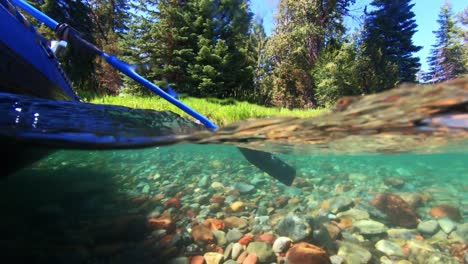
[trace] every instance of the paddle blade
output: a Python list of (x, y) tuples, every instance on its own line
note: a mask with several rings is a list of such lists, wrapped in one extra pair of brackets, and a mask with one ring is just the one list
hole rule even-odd
[(238, 147), (240, 151), (247, 160), (261, 170), (265, 172), (285, 185), (290, 186), (292, 183), (296, 175), (296, 171), (293, 167), (271, 154), (272, 153)]

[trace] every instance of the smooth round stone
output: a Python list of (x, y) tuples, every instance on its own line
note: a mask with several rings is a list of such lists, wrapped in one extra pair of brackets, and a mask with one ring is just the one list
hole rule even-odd
[(460, 236), (462, 237), (466, 237), (467, 239), (465, 240), (468, 240), (468, 223), (464, 223), (462, 224), (458, 224), (455, 232)]
[(304, 219), (295, 215), (288, 215), (283, 218), (280, 221), (277, 225), (275, 229), (277, 234), (281, 236), (285, 236), (290, 238), (295, 242), (303, 240), (310, 235), (312, 230), (308, 222)]
[(292, 241), (289, 237), (278, 237), (274, 242), (272, 248), (273, 252), (278, 253), (284, 253), (291, 247)]
[(224, 259), (230, 259), (231, 257), (232, 250), (233, 246), (233, 243), (231, 243), (225, 248), (224, 253)]
[(252, 191), (255, 187), (256, 186), (252, 185), (246, 183), (240, 182), (235, 182), (232, 187), (237, 190), (241, 193), (248, 193)]
[(147, 183), (146, 185), (144, 185), (142, 189), (142, 193), (149, 193), (150, 189), (150, 187)]
[(426, 241), (422, 240), (411, 240), (406, 243), (409, 249), (420, 249), (424, 251), (431, 252), (435, 251), (435, 248), (430, 244)]
[(276, 258), (274, 252), (273, 252), (271, 244), (266, 242), (250, 242), (247, 247), (246, 251), (249, 253), (254, 253), (257, 257), (258, 261), (262, 263), (268, 263), (274, 261)]
[(393, 264), (395, 263), (386, 256), (382, 256), (381, 258), (380, 256), (380, 264)]
[(216, 240), (217, 244), (223, 247), (227, 244), (226, 233), (220, 230), (213, 230), (212, 232)]
[(447, 234), (451, 233), (456, 227), (456, 223), (451, 220), (450, 218), (446, 217), (441, 217), (443, 218), (438, 218), (437, 221), (439, 225), (443, 232), (444, 232)]
[(246, 250), (249, 254), (253, 254), (252, 253), (256, 255), (259, 262), (265, 263), (269, 263), (275, 260), (276, 258), (271, 248), (271, 244), (266, 242), (250, 242)]
[(197, 185), (198, 187), (202, 188), (208, 186), (208, 183), (209, 179), (208, 175), (206, 175), (202, 177), (199, 181)]
[(356, 182), (366, 182), (369, 177), (369, 176), (364, 174), (358, 173), (351, 173), (348, 175), (348, 179), (351, 181)]
[(431, 235), (436, 233), (439, 227), (439, 225), (437, 221), (435, 220), (426, 220), (428, 221), (423, 221), (418, 224), (417, 229), (420, 233)]
[(231, 258), (235, 260), (236, 259), (238, 258), (240, 254), (244, 251), (244, 246), (238, 243), (234, 243), (232, 247), (231, 254)]
[(401, 247), (398, 245), (390, 241), (386, 240), (380, 240), (375, 244), (375, 248), (388, 256), (393, 256), (404, 257), (405, 255)]
[(227, 242), (236, 242), (244, 235), (236, 228), (232, 228), (234, 229), (231, 229), (227, 232), (226, 237)]
[(332, 255), (331, 257), (330, 255), (330, 260), (332, 264), (341, 264), (345, 262), (343, 261), (345, 261), (343, 257), (336, 255)]
[(268, 224), (269, 216), (259, 216), (257, 217), (254, 218), (259, 222), (259, 224), (265, 225)]
[(355, 222), (353, 226), (359, 229), (360, 234), (369, 235), (380, 234), (386, 232), (387, 228), (385, 225), (379, 222), (371, 220), (362, 220)]
[(218, 182), (214, 182), (211, 184), (211, 188), (212, 188), (216, 190), (222, 190), (224, 189), (224, 185), (222, 183)]
[(366, 249), (356, 244), (351, 243), (347, 242), (343, 242), (341, 243), (340, 243), (337, 255), (341, 257), (346, 260), (346, 263), (361, 264), (366, 264), (370, 261), (371, 257), (371, 253)]
[(353, 219), (354, 221), (363, 220), (369, 219), (369, 214), (367, 211), (353, 208), (346, 211), (338, 213), (336, 216), (339, 218), (344, 217), (348, 217)]
[(409, 240), (413, 238), (414, 236), (418, 234), (418, 232), (417, 231), (413, 229), (397, 228), (391, 228), (386, 231), (389, 237), (389, 238), (402, 239)]
[(224, 255), (216, 252), (208, 252), (206, 253), (205, 253), (203, 257), (204, 257), (206, 264), (218, 264), (222, 263), (222, 261), (224, 257)]
[(353, 204), (353, 200), (349, 197), (345, 196), (339, 196), (332, 199), (330, 203), (330, 212), (334, 213), (335, 214), (341, 211), (343, 211), (343, 209), (348, 208)]
[(397, 264), (413, 264), (409, 261), (407, 260), (399, 260), (399, 261), (395, 263)]

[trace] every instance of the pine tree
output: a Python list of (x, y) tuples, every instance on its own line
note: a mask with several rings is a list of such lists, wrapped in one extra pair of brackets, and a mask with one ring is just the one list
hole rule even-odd
[(443, 81), (455, 78), (459, 75), (467, 72), (467, 68), (463, 61), (463, 51), (464, 47), (463, 40), (460, 38), (461, 34), (461, 30), (454, 21), (450, 4), (447, 3), (442, 6), (437, 22), (439, 23), (439, 28), (437, 31), (433, 31), (436, 37), (436, 43), (431, 51), (431, 54), (428, 59), (428, 63), (430, 67), (428, 75), (425, 79), (433, 82)]
[[(137, 65), (137, 71), (163, 89), (168, 83), (178, 92), (186, 92), (190, 93), (192, 85), (187, 70), (190, 61), (193, 60), (194, 39), (193, 28), (193, 13), (190, 6), (187, 1), (169, 0), (152, 0), (150, 1), (140, 1), (135, 7), (137, 11), (129, 28), (128, 33), (122, 44), (127, 60)], [(125, 87), (127, 88), (125, 92), (150, 94), (148, 91), (127, 78), (125, 78)]]
[(316, 66), (313, 71), (313, 75), (315, 83), (315, 90), (314, 96), (319, 106), (332, 106), (341, 96), (353, 96), (362, 94), (364, 92), (360, 89), (361, 75), (359, 72), (361, 65), (365, 63), (359, 48), (360, 40), (358, 31), (346, 37), (345, 41), (342, 43), (331, 45), (322, 51), (317, 61)]
[(415, 23), (414, 14), (411, 10), (414, 4), (410, 4), (411, 0), (372, 0), (371, 5), (376, 9), (366, 14), (365, 23), (364, 44), (365, 54), (369, 57), (372, 70), (375, 74), (376, 80), (369, 82), (370, 87), (365, 87), (367, 91), (376, 92), (388, 89), (401, 82), (414, 82), (420, 66), (419, 59), (411, 54), (418, 51), (422, 48), (412, 44), (412, 37), (416, 30), (417, 25)]
[(314, 104), (312, 71), (321, 51), (329, 42), (333, 42), (336, 36), (343, 30), (342, 17), (348, 12), (347, 8), (355, 1), (338, 0), (334, 1), (318, 0), (280, 0), (276, 22), (277, 26), (274, 33), (268, 43), (266, 49), (267, 60), (271, 67), (268, 74), (262, 81), (262, 89), (271, 89), (270, 96), (270, 104), (291, 107), (307, 107)]
[(240, 99), (246, 98), (253, 89), (253, 64), (249, 57), (249, 41), (248, 36), (252, 15), (248, 10), (248, 4), (246, 0), (198, 0), (193, 2), (195, 17), (194, 23), (195, 27), (195, 32), (198, 37), (194, 63), (190, 65), (189, 71), (196, 87), (197, 95), (206, 96), (212, 96), (220, 98), (234, 97)]
[(269, 65), (268, 64), (265, 57), (265, 50), (268, 39), (263, 26), (263, 18), (256, 17), (253, 22), (251, 31), (249, 35), (249, 58), (254, 66), (253, 73), (253, 83), (254, 87), (252, 92), (249, 98), (253, 101), (264, 105), (268, 97), (268, 90), (263, 90), (261, 84), (267, 73)]
[(193, 60), (194, 54), (193, 50), (195, 44), (192, 21), (193, 21), (193, 15), (191, 7), (186, 1), (180, 0), (159, 0), (157, 6), (156, 22), (152, 27), (152, 36), (155, 42), (152, 52), (152, 66), (154, 67), (155, 83), (163, 88), (168, 84), (172, 86), (177, 92), (190, 93), (192, 87), (192, 83), (188, 71), (188, 64)]
[[(152, 0), (140, 5), (138, 23), (130, 27), (129, 32), (124, 44), (128, 50), (126, 55), (130, 56), (135, 63), (141, 62), (149, 66), (144, 73), (145, 77), (164, 87), (167, 81), (177, 92), (182, 92), (194, 96), (216, 97), (220, 98), (233, 97), (240, 99), (246, 98), (253, 88), (253, 63), (248, 57), (248, 43), (251, 15), (248, 11), (248, 6), (246, 0), (194, 0), (190, 1), (176, 0)], [(129, 82), (125, 86), (133, 87)]]
[[(88, 1), (91, 5), (91, 16), (96, 27), (94, 38), (97, 46), (101, 48), (105, 52), (117, 56), (121, 56), (121, 50), (119, 44), (122, 40), (124, 35), (128, 29), (127, 25), (128, 25), (130, 17), (129, 12), (130, 6), (127, 0), (115, 0), (111, 1), (101, 0)], [(110, 93), (117, 94), (122, 84), (121, 76), (117, 70), (105, 62), (102, 58), (98, 57), (96, 60), (96, 79), (101, 91), (112, 92)]]

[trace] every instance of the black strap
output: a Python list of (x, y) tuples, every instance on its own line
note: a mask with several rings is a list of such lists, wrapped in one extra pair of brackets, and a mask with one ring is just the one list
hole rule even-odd
[(55, 29), (56, 36), (60, 39), (68, 42), (73, 46), (81, 49), (94, 55), (100, 56), (103, 52), (93, 44), (82, 38), (80, 32), (65, 23), (59, 23)]

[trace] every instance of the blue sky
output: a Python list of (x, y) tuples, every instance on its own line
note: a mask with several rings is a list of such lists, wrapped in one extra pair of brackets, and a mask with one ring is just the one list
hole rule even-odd
[[(411, 2), (415, 4), (412, 10), (415, 14), (416, 22), (418, 26), (417, 31), (413, 37), (413, 41), (415, 45), (423, 47), (422, 50), (415, 54), (420, 60), (422, 71), (427, 70), (427, 64), (426, 60), (432, 46), (435, 42), (435, 38), (432, 32), (438, 29), (439, 25), (436, 21), (441, 7), (446, 0), (414, 0)], [(264, 26), (267, 33), (269, 35), (274, 27), (274, 16), (279, 0), (251, 0), (251, 8), (253, 13), (264, 18)], [(356, 0), (356, 4), (350, 8), (353, 10), (353, 15), (358, 16), (363, 13), (364, 7), (372, 1), (370, 0)], [(450, 0), (452, 7), (452, 11), (455, 13), (460, 11), (467, 7), (468, 7), (466, 0)], [(347, 24), (352, 27), (354, 25), (358, 24), (358, 21), (351, 20), (347, 20)]]

